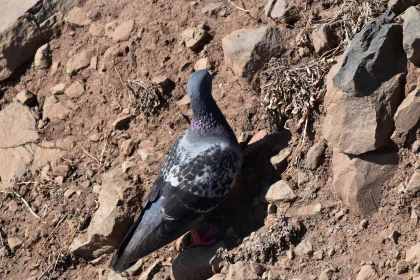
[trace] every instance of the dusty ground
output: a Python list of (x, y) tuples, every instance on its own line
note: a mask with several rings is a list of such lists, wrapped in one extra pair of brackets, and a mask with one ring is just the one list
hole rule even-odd
[[(60, 101), (73, 109), (67, 119), (47, 123), (40, 131), (43, 140), (71, 139), (75, 143), (67, 157), (61, 160), (71, 164), (71, 172), (61, 185), (40, 175), (26, 177), (13, 188), (26, 199), (41, 218), (41, 222), (34, 218), (18, 197), (5, 193), (0, 197), (0, 245), (9, 234), (23, 234), (25, 238), (23, 246), (14, 252), (4, 249), (0, 253), (0, 274), (2, 279), (38, 279), (49, 265), (54, 264), (54, 271), (50, 279), (97, 279), (99, 270), (107, 267), (109, 258), (95, 265), (68, 253), (68, 248), (74, 237), (89, 225), (91, 215), (96, 209), (97, 194), (92, 192), (92, 185), (101, 184), (102, 174), (113, 167), (120, 166), (125, 159), (120, 150), (121, 143), (127, 139), (138, 140), (140, 148), (152, 151), (153, 162), (144, 163), (136, 152), (132, 158), (139, 166), (127, 173), (125, 179), (139, 186), (139, 200), (151, 186), (172, 143), (188, 127), (189, 107), (175, 105), (186, 93), (186, 83), (196, 61), (204, 55), (208, 56), (218, 74), (214, 80), (213, 95), (238, 137), (244, 132), (253, 135), (263, 129), (269, 130), (269, 123), (258, 96), (238, 81), (231, 70), (224, 65), (221, 39), (233, 30), (278, 24), (288, 29), (287, 45), (292, 46), (297, 35), (304, 31), (309, 18), (318, 12), (322, 19), (332, 18), (336, 10), (334, 6), (324, 5), (327, 1), (307, 3), (299, 21), (292, 26), (270, 20), (263, 13), (265, 1), (243, 1), (250, 15), (224, 1), (225, 16), (202, 15), (201, 9), (204, 3), (198, 2), (196, 6), (186, 1), (177, 1), (87, 0), (81, 7), (95, 15), (96, 22), (103, 24), (116, 20), (135, 20), (136, 31), (129, 41), (120, 44), (115, 66), (104, 72), (88, 69), (71, 78), (64, 72), (67, 59), (81, 50), (88, 50), (100, 55), (112, 45), (112, 40), (105, 36), (98, 38), (88, 34), (89, 26), (77, 28), (64, 27), (62, 35), (51, 41), (53, 62), (61, 62), (57, 72), (37, 70), (29, 61), (13, 79), (0, 85), (0, 109), (7, 105), (21, 89), (25, 88), (37, 94), (39, 103), (43, 103), (51, 87), (61, 82), (69, 84), (77, 79), (86, 83), (86, 93), (77, 100), (67, 100), (65, 95), (59, 96)], [(262, 147), (256, 155), (245, 160), (241, 182), (232, 196), (210, 219), (217, 225), (220, 238), (224, 237), (232, 253), (236, 252), (242, 240), (254, 232), (264, 232), (276, 217), (267, 214), (266, 205), (254, 203), (262, 188), (282, 178), (288, 180), (300, 198), (291, 205), (280, 205), (278, 211), (291, 215), (304, 206), (322, 203), (322, 213), (298, 217), (305, 228), (299, 237), (311, 242), (314, 251), (324, 250), (323, 259), (294, 257), (291, 261), (285, 254), (268, 265), (276, 266), (285, 275), (304, 278), (317, 276), (327, 267), (334, 271), (334, 279), (355, 279), (362, 262), (373, 262), (383, 279), (409, 279), (409, 274), (397, 275), (395, 271), (398, 258), (404, 258), (404, 251), (420, 239), (420, 231), (410, 218), (411, 210), (419, 207), (418, 200), (403, 196), (395, 190), (398, 183), (409, 180), (419, 156), (407, 150), (401, 150), (402, 160), (397, 174), (383, 192), (382, 204), (378, 206), (378, 212), (368, 219), (367, 228), (360, 225), (363, 218), (355, 216), (342, 205), (330, 185), (330, 158), (332, 151), (327, 149), (324, 162), (314, 173), (304, 169), (303, 159), (307, 150), (320, 134), (318, 128), (322, 122), (322, 100), (319, 99), (309, 123), (306, 138), (302, 139), (302, 130), (283, 130)], [(125, 81), (139, 79), (150, 85), (153, 78), (162, 75), (169, 77), (174, 84), (162, 93), (160, 105), (151, 113), (139, 110), (138, 97), (129, 97)], [(213, 37), (202, 52), (195, 53), (180, 44), (180, 33), (187, 27), (202, 23), (208, 26)], [(268, 160), (286, 145), (293, 149), (288, 168), (283, 172), (275, 171)], [(112, 130), (112, 124), (127, 108), (133, 117), (127, 130)], [(145, 258), (146, 266), (158, 257), (163, 261), (177, 256), (177, 251), (164, 249)], [(301, 65), (314, 58), (315, 54), (302, 58), (295, 52), (289, 52), (291, 65)], [(310, 182), (298, 185), (298, 175), (301, 171), (309, 174)], [(79, 191), (67, 200), (62, 194), (71, 187)], [(395, 229), (401, 236), (395, 241), (388, 237)], [(417, 76), (407, 76), (407, 83), (415, 84)], [(225, 231), (232, 226), (235, 236), (226, 236)], [(97, 142), (90, 141), (94, 137), (99, 138)]]

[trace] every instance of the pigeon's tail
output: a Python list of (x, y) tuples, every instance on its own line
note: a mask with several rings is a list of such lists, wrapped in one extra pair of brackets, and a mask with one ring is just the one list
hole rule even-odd
[(157, 234), (153, 233), (156, 232), (162, 219), (162, 215), (160, 211), (161, 202), (159, 200), (154, 203), (148, 202), (137, 220), (133, 225), (125, 237), (124, 240), (120, 246), (117, 253), (111, 261), (110, 268), (117, 272), (122, 272), (131, 266), (134, 265), (137, 260), (145, 256), (153, 251), (152, 247), (154, 243), (149, 243), (149, 239)]

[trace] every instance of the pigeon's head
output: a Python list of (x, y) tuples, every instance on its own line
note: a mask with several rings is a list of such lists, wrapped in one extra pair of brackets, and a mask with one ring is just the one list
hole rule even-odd
[(200, 100), (204, 101), (210, 99), (208, 98), (212, 99), (211, 93), (212, 85), (212, 81), (214, 75), (216, 75), (205, 70), (199, 70), (195, 72), (190, 76), (187, 86), (188, 90), (188, 94), (192, 102), (195, 100)]

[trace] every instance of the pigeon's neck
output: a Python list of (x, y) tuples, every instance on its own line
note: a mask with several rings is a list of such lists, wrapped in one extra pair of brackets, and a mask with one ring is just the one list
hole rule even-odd
[(190, 128), (194, 133), (203, 134), (230, 134), (231, 130), (225, 118), (213, 98), (210, 98), (206, 100), (199, 99), (195, 99), (191, 100), (191, 105), (193, 112), (193, 117)]

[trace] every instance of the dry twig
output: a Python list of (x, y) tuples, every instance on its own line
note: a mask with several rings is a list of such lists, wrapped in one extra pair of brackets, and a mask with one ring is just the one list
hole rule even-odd
[(27, 207), (32, 215), (38, 219), (41, 220), (41, 219), (31, 208), (28, 202), (21, 196), (16, 192), (14, 190), (14, 194), (22, 200), (22, 201)]

